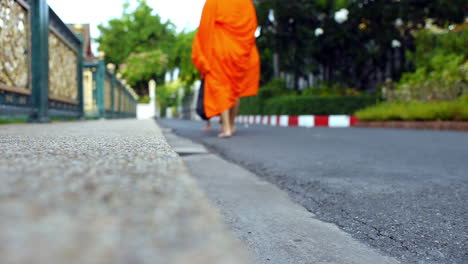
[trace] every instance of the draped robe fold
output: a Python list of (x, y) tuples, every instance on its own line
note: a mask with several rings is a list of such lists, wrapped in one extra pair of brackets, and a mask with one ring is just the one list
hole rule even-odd
[(192, 59), (195, 66), (201, 73), (205, 81), (204, 86), (205, 91), (204, 104), (207, 117), (213, 117), (232, 107), (240, 97), (254, 96), (258, 93), (260, 73), (260, 60), (256, 44), (255, 33), (257, 26), (257, 19), (254, 5), (251, 0), (207, 0), (204, 7), (199, 27), (192, 46)]

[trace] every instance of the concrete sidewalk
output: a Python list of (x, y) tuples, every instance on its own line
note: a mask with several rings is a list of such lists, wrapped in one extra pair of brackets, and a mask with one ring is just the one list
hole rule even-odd
[(29, 124), (0, 126), (0, 264), (64, 264), (107, 264), (124, 264), (157, 263), (170, 264), (249, 263), (249, 257), (242, 245), (227, 232), (217, 211), (210, 204), (187, 171), (180, 158), (170, 147), (154, 121), (117, 120), (103, 121), (59, 123), (40, 125)]
[(208, 152), (204, 147), (187, 139), (176, 136), (167, 129), (163, 129), (168, 141), (182, 156), (191, 173), (199, 182), (211, 200), (217, 204), (231, 228), (238, 238), (245, 243), (255, 257), (258, 264), (284, 264), (288, 263), (301, 264), (319, 264), (323, 263), (344, 264), (395, 264), (400, 263), (393, 258), (386, 256), (356, 240), (333, 224), (326, 223), (319, 220), (311, 213), (301, 206), (291, 201), (286, 193), (242, 168)]

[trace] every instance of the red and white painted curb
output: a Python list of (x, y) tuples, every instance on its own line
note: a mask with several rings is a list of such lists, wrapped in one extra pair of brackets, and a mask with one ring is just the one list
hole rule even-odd
[(264, 125), (284, 127), (327, 127), (351, 127), (355, 125), (359, 120), (354, 116), (342, 115), (328, 115), (324, 116), (314, 115), (304, 115), (296, 116), (282, 115), (262, 116), (258, 115), (256, 116), (239, 116), (235, 119), (237, 123), (246, 124), (251, 124)]

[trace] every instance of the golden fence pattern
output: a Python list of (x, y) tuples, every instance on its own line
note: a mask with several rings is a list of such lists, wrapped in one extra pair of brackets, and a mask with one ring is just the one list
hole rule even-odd
[(96, 114), (98, 110), (97, 111), (97, 106), (95, 97), (94, 96), (94, 92), (96, 88), (96, 84), (94, 80), (93, 79), (93, 73), (92, 69), (86, 68), (85, 68), (83, 72), (83, 98), (84, 110), (85, 114), (90, 115)]
[(105, 79), (105, 109), (107, 110), (111, 110), (112, 108), (112, 87), (110, 78), (106, 76)]
[(128, 102), (129, 98), (127, 97), (124, 98), (123, 106), (124, 112), (128, 112), (129, 111)]
[(30, 36), (28, 11), (15, 0), (0, 0), (0, 88), (15, 88), (30, 89), (29, 84), (29, 77), (30, 61), (29, 56)]
[(77, 71), (78, 55), (60, 38), (51, 30), (49, 33), (49, 97), (71, 103), (78, 103), (78, 88)]
[(132, 112), (131, 107), (131, 103), (130, 98), (128, 95), (126, 98), (126, 112)]
[(120, 89), (115, 89), (114, 92), (114, 107), (115, 111), (119, 111), (120, 110), (119, 108), (120, 92), (121, 94)]

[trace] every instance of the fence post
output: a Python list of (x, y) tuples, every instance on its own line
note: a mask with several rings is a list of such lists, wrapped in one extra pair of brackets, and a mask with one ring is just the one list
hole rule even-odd
[(111, 82), (111, 118), (115, 118), (115, 98), (116, 80), (115, 73), (116, 72), (112, 73)]
[(83, 74), (84, 65), (83, 58), (83, 47), (84, 39), (82, 35), (81, 34), (77, 34), (77, 35), (81, 42), (80, 48), (79, 49), (77, 70), (78, 74), (77, 76), (78, 86), (78, 97), (79, 103), (78, 108), (79, 114), (78, 118), (80, 118), (80, 119), (85, 117), (84, 110), (84, 95)]
[[(109, 70), (110, 76), (110, 81), (109, 79), (110, 85), (110, 97), (109, 99), (110, 101), (109, 118), (114, 118), (114, 97), (115, 79), (115, 65), (111, 63), (110, 63), (106, 65), (108, 72)], [(107, 94), (106, 95), (107, 97)]]
[(119, 118), (122, 118), (124, 115), (124, 107), (125, 86), (127, 83), (128, 82), (124, 79), (122, 80), (121, 81), (120, 89), (119, 106)]
[(97, 68), (96, 85), (96, 99), (98, 110), (98, 114), (99, 118), (105, 118), (105, 100), (104, 96), (105, 92), (105, 77), (106, 71), (104, 59), (104, 53), (100, 53), (99, 55), (99, 59)]
[(46, 0), (31, 0), (31, 16), (32, 46), (31, 62), (32, 70), (32, 98), (33, 110), (29, 120), (32, 122), (37, 122), (41, 123), (49, 121), (48, 112), (49, 60), (49, 48), (48, 44), (49, 30), (49, 8)]

